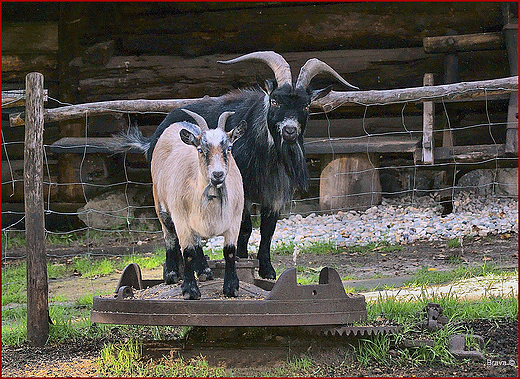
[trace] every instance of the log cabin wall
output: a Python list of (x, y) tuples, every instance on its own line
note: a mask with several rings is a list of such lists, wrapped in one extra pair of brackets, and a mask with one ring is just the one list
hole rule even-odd
[[(480, 2), (454, 3), (379, 3), (307, 2), (303, 3), (199, 2), (61, 2), (55, 3), (2, 3), (2, 89), (23, 89), (25, 75), (32, 70), (42, 72), (51, 98), (74, 104), (107, 100), (132, 99), (192, 98), (221, 95), (230, 89), (251, 86), (272, 75), (264, 65), (221, 66), (215, 61), (258, 50), (274, 50), (286, 57), (295, 74), (305, 61), (314, 56), (328, 63), (350, 82), (364, 90), (403, 88), (421, 86), (425, 72), (433, 73), (435, 84), (445, 83), (445, 53), (425, 53), (423, 38), (450, 34), (501, 33), (505, 25), (504, 8), (517, 17), (517, 3)], [(362, 135), (365, 127), (369, 133), (394, 130), (401, 116), (402, 104), (394, 107), (361, 107), (343, 108), (324, 116), (312, 117), (306, 136), (311, 137), (325, 136), (330, 132), (336, 137)], [(504, 41), (487, 49), (458, 52), (458, 81), (469, 81), (509, 77), (508, 56)], [(138, 124), (146, 133), (151, 133), (162, 119), (163, 115), (119, 115), (93, 118), (88, 120), (88, 136), (93, 137), (107, 136), (132, 124)], [(24, 156), (20, 144), (9, 144), (3, 152), (2, 203), (19, 204), (23, 201), (21, 183), (10, 184), (10, 172)], [(77, 172), (78, 157), (71, 154), (54, 155), (49, 152), (49, 180), (60, 183), (75, 183), (82, 174)], [(79, 186), (60, 185), (46, 190), (51, 202), (74, 208), (84, 203), (84, 193)], [(45, 143), (49, 144), (62, 137), (85, 137), (85, 120), (46, 125)], [(485, 117), (486, 103), (477, 102), (469, 104), (453, 104), (460, 126), (474, 124)], [(9, 128), (6, 114), (17, 109), (3, 110), (4, 141), (23, 141), (23, 128)], [(410, 105), (407, 109), (411, 129), (421, 130), (421, 107)], [(500, 119), (507, 119), (507, 101), (493, 103), (487, 110)], [(104, 159), (90, 162), (92, 168), (102, 164), (101, 176), (115, 180), (116, 176)], [(482, 143), (481, 136), (462, 132), (456, 136), (461, 144)], [(327, 131), (323, 126), (327, 119), (336, 120)], [(316, 78), (316, 86), (331, 82)], [(140, 158), (134, 157), (135, 165), (144, 164)], [(58, 106), (57, 101), (49, 101), (48, 107)], [(345, 90), (336, 82), (333, 89)]]

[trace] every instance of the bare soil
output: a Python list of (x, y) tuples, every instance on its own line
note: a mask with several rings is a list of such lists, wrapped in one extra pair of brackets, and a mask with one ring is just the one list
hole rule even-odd
[[(215, 340), (194, 330), (188, 341), (153, 341), (152, 336), (143, 335), (146, 359), (162, 355), (169, 356), (171, 351), (179, 351), (185, 357), (204, 355), (210, 363), (224, 367), (235, 376), (258, 376), (282, 366), (289, 357), (304, 354), (312, 359), (312, 372), (301, 369), (301, 376), (419, 376), (518, 377), (518, 320), (499, 319), (495, 320), (476, 320), (460, 324), (470, 331), (483, 337), (486, 342), (484, 350), (485, 361), (465, 361), (458, 365), (447, 366), (439, 363), (416, 366), (387, 363), (362, 366), (353, 358), (351, 346), (359, 342), (354, 340), (288, 335), (282, 332), (269, 332), (261, 339), (248, 340), (246, 336), (234, 330), (232, 340)], [(410, 275), (423, 266), (440, 270), (449, 270), (461, 264), (472, 266), (491, 264), (501, 267), (518, 267), (518, 234), (508, 234), (465, 241), (462, 247), (448, 248), (446, 242), (420, 243), (405, 245), (399, 250), (391, 252), (379, 249), (362, 252), (347, 250), (338, 254), (301, 254), (295, 263), (317, 271), (321, 267), (328, 266), (336, 269), (342, 278), (348, 276), (364, 279), (379, 277), (400, 278)], [(87, 339), (37, 348), (23, 344), (17, 347), (2, 347), (2, 377), (22, 377), (37, 376), (62, 377), (66, 376), (87, 377), (96, 376), (96, 362), (105, 343), (121, 341), (124, 336), (119, 335), (117, 326), (110, 334), (102, 339), (91, 340)], [(79, 276), (50, 281), (50, 296), (64, 295), (72, 300), (89, 292), (109, 292), (114, 290), (120, 275), (116, 274), (88, 280)], [(294, 266), (292, 254), (273, 256), (273, 265), (281, 270)], [(143, 271), (143, 278), (156, 279), (162, 277), (161, 269)], [(145, 251), (152, 251), (154, 242), (140, 247)], [(103, 249), (109, 253), (111, 244), (107, 244)], [(276, 371), (272, 371), (273, 376), (281, 375)], [(300, 374), (293, 371), (292, 375)]]

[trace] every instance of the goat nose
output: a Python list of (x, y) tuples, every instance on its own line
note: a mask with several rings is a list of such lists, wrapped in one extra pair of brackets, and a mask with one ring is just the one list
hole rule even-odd
[(288, 125), (283, 128), (282, 133), (283, 138), (288, 141), (292, 141), (296, 140), (297, 136), (297, 128), (296, 126)]
[(221, 184), (224, 180), (224, 176), (226, 174), (222, 171), (215, 171), (212, 173), (212, 177), (211, 180), (212, 184), (216, 185)]

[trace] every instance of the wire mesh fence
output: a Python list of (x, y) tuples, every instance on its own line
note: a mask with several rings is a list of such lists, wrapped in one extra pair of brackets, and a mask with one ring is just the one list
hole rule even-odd
[[(437, 87), (427, 94), (407, 89), (381, 96), (382, 91), (370, 91), (342, 97), (333, 92), (329, 101), (318, 105), (310, 120), (305, 144), (311, 176), (309, 192), (296, 194), (282, 213), (274, 238), (274, 246), (289, 246), (296, 251), (307, 244), (330, 242), (343, 246), (383, 242), (394, 244), (483, 236), (492, 233), (514, 233), (518, 232), (517, 213), (517, 155), (505, 153), (507, 130), (518, 127), (507, 123), (507, 92), (501, 83), (473, 88), (461, 83), (439, 92)], [(159, 241), (162, 233), (154, 210), (149, 171), (145, 158), (137, 154), (117, 155), (106, 149), (105, 139), (111, 136), (100, 125), (100, 112), (111, 120), (118, 120), (118, 129), (136, 125), (151, 133), (166, 114), (171, 102), (166, 101), (152, 110), (139, 109), (134, 101), (129, 110), (117, 102), (97, 103), (76, 106), (82, 110), (69, 117), (82, 124), (82, 133), (62, 145), (54, 136), (46, 139), (44, 150), (44, 191), (48, 242), (65, 242), (81, 238), (84, 246), (68, 254), (106, 255), (122, 254), (121, 250), (104, 248), (95, 239), (126, 247), (125, 252), (138, 250), (149, 241)], [(12, 152), (23, 147), (23, 141), (6, 138), (2, 130), (3, 174), (3, 203), (16, 196), (18, 189), (23, 183), (20, 160), (11, 158)], [(24, 207), (11, 206), (3, 209), (3, 261), (24, 256), (22, 252), (13, 252), (24, 223)], [(436, 150), (433, 164), (423, 163), (424, 143), (423, 104), (425, 100), (435, 102), (437, 119), (432, 134)], [(261, 237), (256, 227), (250, 241), (252, 254), (256, 251)], [(47, 118), (56, 122), (61, 108), (47, 109)], [(206, 247), (221, 249), (222, 237), (209, 240)], [(65, 192), (74, 200), (59, 203)], [(480, 93), (478, 101), (462, 102), (476, 97), (475, 93)], [(58, 99), (49, 98), (56, 105), (65, 105)], [(47, 254), (64, 256), (51, 248)], [(176, 107), (189, 101), (174, 101)]]

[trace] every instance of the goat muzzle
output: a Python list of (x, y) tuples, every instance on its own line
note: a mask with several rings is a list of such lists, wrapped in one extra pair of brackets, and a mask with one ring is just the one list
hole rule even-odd
[(293, 126), (285, 126), (282, 130), (282, 136), (285, 141), (289, 143), (294, 143), (296, 140), (298, 136), (298, 131), (297, 127)]

